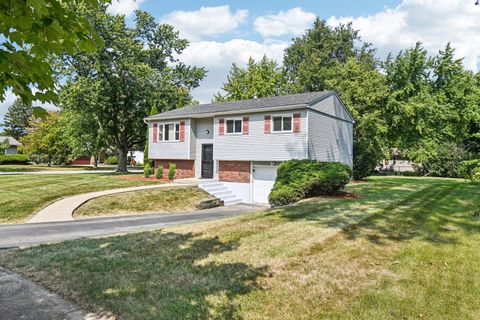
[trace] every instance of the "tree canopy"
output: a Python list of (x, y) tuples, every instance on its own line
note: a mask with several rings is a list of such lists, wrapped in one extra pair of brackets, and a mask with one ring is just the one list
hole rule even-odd
[(152, 15), (142, 11), (136, 11), (135, 27), (127, 27), (124, 16), (115, 16), (107, 14), (104, 6), (99, 9), (85, 12), (86, 17), (94, 26), (94, 30), (104, 43), (104, 47), (91, 54), (79, 54), (67, 57), (64, 71), (69, 77), (63, 90), (65, 98), (62, 102), (62, 108), (83, 114), (90, 114), (97, 122), (107, 145), (115, 148), (118, 152), (119, 162), (118, 170), (122, 172), (126, 171), (127, 152), (133, 148), (142, 148), (145, 142), (146, 125), (142, 120), (148, 114), (153, 103), (162, 111), (187, 104), (191, 101), (190, 90), (198, 86), (201, 79), (205, 76), (206, 72), (203, 68), (188, 66), (181, 62), (178, 57), (189, 43), (180, 37), (171, 25), (156, 23)]
[(28, 133), (29, 121), (32, 116), (33, 106), (29, 103), (25, 103), (20, 99), (16, 99), (13, 104), (9, 106), (6, 114), (5, 114), (3, 126), (4, 126), (4, 133), (9, 136), (11, 136), (18, 140), (24, 136)]
[(52, 101), (56, 99), (55, 80), (56, 71), (53, 65), (54, 58), (65, 53), (73, 54), (74, 52), (83, 51), (91, 52), (98, 46), (99, 42), (89, 22), (85, 17), (78, 14), (78, 8), (95, 8), (109, 0), (49, 0), (19, 1), (0, 1), (0, 101), (4, 100), (6, 90), (9, 88), (26, 103), (36, 100), (44, 101)]

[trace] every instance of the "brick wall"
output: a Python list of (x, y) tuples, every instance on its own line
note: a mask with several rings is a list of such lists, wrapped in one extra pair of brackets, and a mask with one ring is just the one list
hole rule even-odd
[(229, 182), (250, 183), (250, 161), (219, 161), (219, 181)]
[(194, 164), (194, 160), (154, 160), (155, 169), (157, 169), (159, 165), (163, 165), (163, 178), (168, 180), (169, 163), (176, 163), (176, 170), (175, 179), (188, 178), (194, 178), (195, 176)]

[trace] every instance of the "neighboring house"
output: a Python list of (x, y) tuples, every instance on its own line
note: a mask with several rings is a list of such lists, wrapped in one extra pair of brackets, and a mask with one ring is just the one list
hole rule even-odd
[(15, 139), (15, 138), (8, 136), (0, 136), (0, 143), (2, 143), (6, 141), (9, 146), (4, 152), (6, 154), (17, 154), (18, 152), (18, 146), (20, 146), (20, 142)]
[(201, 180), (200, 186), (211, 193), (222, 198), (227, 205), (240, 202), (249, 203), (268, 203), (268, 197), (276, 177), (277, 166), (280, 162), (291, 159), (314, 159), (322, 161), (341, 162), (352, 167), (353, 139), (353, 119), (334, 91), (309, 93), (190, 106), (162, 113), (145, 118), (149, 126), (149, 158), (154, 159), (155, 168), (162, 164), (165, 177), (170, 163), (176, 163), (177, 169), (176, 178), (193, 178), (214, 179), (209, 181)]

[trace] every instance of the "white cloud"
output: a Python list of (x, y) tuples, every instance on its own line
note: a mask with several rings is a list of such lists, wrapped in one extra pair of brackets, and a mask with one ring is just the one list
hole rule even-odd
[(193, 41), (198, 40), (203, 36), (212, 36), (224, 34), (233, 31), (241, 24), (245, 22), (248, 16), (248, 10), (238, 10), (233, 13), (228, 5), (212, 7), (202, 7), (196, 11), (175, 11), (166, 15), (161, 18), (161, 21), (172, 25), (181, 32), (181, 36)]
[(245, 65), (251, 55), (254, 59), (259, 59), (264, 55), (281, 63), (283, 58), (283, 52), (289, 43), (284, 41), (269, 41), (261, 43), (254, 41), (242, 39), (234, 39), (226, 42), (204, 41), (192, 42), (181, 55), (181, 60), (187, 64), (206, 67), (208, 71), (206, 79), (201, 84), (199, 88), (192, 91), (193, 97), (202, 103), (206, 103), (210, 102), (214, 94), (218, 92), (222, 86), (223, 82), (225, 82), (232, 63), (236, 63), (241, 66)]
[(298, 7), (285, 11), (281, 11), (277, 14), (257, 17), (254, 22), (254, 29), (264, 37), (272, 37), (286, 35), (298, 35), (303, 33), (315, 19), (316, 15), (313, 13), (305, 11)]
[(380, 54), (384, 56), (389, 52), (395, 52), (413, 46), (417, 41), (421, 41), (427, 50), (432, 54), (443, 48), (450, 41), (456, 50), (457, 57), (465, 57), (464, 62), (467, 68), (478, 71), (480, 63), (480, 29), (478, 25), (480, 18), (480, 7), (474, 5), (472, 1), (458, 0), (403, 0), (401, 4), (392, 9), (388, 9), (372, 15), (359, 17), (332, 17), (327, 21), (331, 25), (336, 25), (340, 22), (352, 22), (354, 28), (359, 30), (363, 40), (370, 42), (378, 49)]
[(107, 11), (112, 14), (124, 15), (128, 17), (129, 16), (136, 10), (139, 9), (140, 4), (145, 0), (112, 0), (111, 4), (108, 7)]

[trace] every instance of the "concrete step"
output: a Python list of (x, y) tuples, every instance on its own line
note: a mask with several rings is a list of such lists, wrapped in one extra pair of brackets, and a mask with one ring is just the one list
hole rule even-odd
[(219, 198), (225, 201), (232, 199), (233, 199), (237, 198), (235, 194), (231, 193), (223, 196), (220, 196)]
[(213, 192), (209, 192), (209, 193), (214, 195), (215, 197), (219, 197), (226, 196), (234, 193), (231, 193), (233, 192), (227, 189), (223, 189), (223, 190)]
[(211, 182), (207, 183), (199, 183), (198, 186), (202, 188), (207, 188), (218, 187), (222, 187), (223, 185), (222, 183), (218, 182)]
[(205, 187), (201, 187), (201, 188), (210, 193), (218, 192), (220, 191), (229, 190), (226, 187), (222, 186), (218, 186), (210, 187), (212, 186), (209, 186)]

